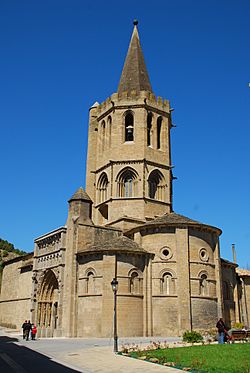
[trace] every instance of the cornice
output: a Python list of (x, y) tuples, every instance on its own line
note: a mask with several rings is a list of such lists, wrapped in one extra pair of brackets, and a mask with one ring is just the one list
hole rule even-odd
[(106, 164), (98, 168), (94, 171), (91, 171), (91, 172), (96, 174), (113, 165), (126, 164), (146, 164), (154, 166), (160, 168), (168, 170), (174, 168), (174, 166), (163, 164), (149, 160), (148, 160), (145, 158), (141, 159), (137, 159), (125, 160), (119, 160), (113, 161), (115, 160), (108, 160), (110, 161)]
[(133, 104), (129, 103), (127, 104), (119, 105), (115, 105), (109, 108), (104, 112), (98, 116), (97, 115), (97, 119), (98, 123), (100, 121), (108, 115), (116, 110), (125, 110), (141, 108), (145, 109), (147, 111), (152, 111), (158, 114), (167, 118), (171, 118), (171, 113), (165, 111), (150, 105), (144, 103), (138, 104)]

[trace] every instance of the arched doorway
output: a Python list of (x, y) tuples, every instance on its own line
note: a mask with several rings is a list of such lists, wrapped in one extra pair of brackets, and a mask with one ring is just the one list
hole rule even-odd
[(52, 337), (54, 331), (58, 326), (58, 281), (53, 271), (48, 269), (45, 274), (41, 286), (41, 290), (39, 295), (37, 311), (37, 324), (41, 331), (42, 336)]

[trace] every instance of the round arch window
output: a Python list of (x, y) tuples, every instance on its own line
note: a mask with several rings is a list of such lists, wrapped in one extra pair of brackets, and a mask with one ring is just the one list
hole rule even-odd
[(170, 260), (168, 259), (172, 258), (173, 254), (171, 249), (168, 247), (166, 246), (162, 248), (160, 252), (160, 255), (163, 260)]
[(201, 248), (199, 252), (199, 256), (202, 261), (207, 262), (209, 258), (209, 256), (207, 250), (205, 248)]

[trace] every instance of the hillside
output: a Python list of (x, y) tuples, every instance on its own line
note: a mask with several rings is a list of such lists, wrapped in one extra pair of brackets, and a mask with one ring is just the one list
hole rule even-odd
[(2, 275), (3, 263), (8, 260), (12, 259), (19, 256), (27, 254), (25, 251), (15, 248), (14, 245), (6, 240), (4, 240), (0, 238), (0, 287), (1, 285), (1, 279)]

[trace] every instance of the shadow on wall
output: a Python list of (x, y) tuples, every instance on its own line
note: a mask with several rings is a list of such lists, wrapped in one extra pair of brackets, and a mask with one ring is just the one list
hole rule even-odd
[[(0, 372), (13, 372), (17, 371), (21, 373), (33, 373), (34, 371), (37, 373), (51, 372), (56, 373), (78, 373), (81, 371), (74, 370), (53, 361), (48, 357), (23, 346), (19, 346), (14, 342), (18, 342), (18, 339), (5, 336), (0, 336)], [(37, 343), (35, 342), (29, 342), (32, 343)]]

